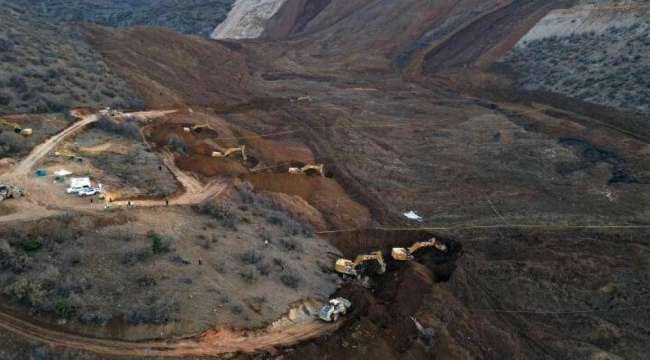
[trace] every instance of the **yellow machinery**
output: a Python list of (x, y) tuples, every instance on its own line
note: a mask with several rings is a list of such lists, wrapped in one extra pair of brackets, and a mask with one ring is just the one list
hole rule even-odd
[(216, 151), (212, 152), (212, 157), (227, 157), (232, 154), (236, 152), (241, 152), (243, 160), (246, 161), (247, 157), (245, 153), (245, 145), (240, 146), (232, 148), (229, 148), (222, 152), (218, 151)]
[(26, 136), (32, 135), (32, 129), (28, 128), (21, 128), (19, 124), (9, 122), (3, 119), (0, 119), (0, 124), (1, 124), (12, 127), (14, 131), (15, 132), (21, 135)]
[(190, 127), (185, 127), (183, 128), (184, 132), (194, 133), (202, 129), (206, 128), (210, 128), (211, 127), (207, 124), (199, 124), (201, 125), (197, 125)]
[(0, 201), (1, 201), (7, 198), (18, 198), (23, 195), (28, 195), (25, 190), (12, 184), (0, 181)]
[(352, 261), (345, 259), (338, 259), (335, 264), (335, 270), (340, 273), (356, 276), (360, 274), (357, 269), (358, 266), (364, 262), (371, 260), (375, 260), (379, 263), (380, 267), (379, 271), (376, 273), (383, 274), (386, 269), (386, 265), (383, 259), (382, 251), (377, 251), (367, 255), (360, 255), (356, 257), (354, 261)]
[(424, 247), (428, 247), (432, 246), (439, 250), (443, 252), (447, 250), (446, 246), (437, 241), (435, 237), (433, 237), (426, 241), (418, 242), (414, 243), (411, 247), (407, 248), (393, 248), (391, 252), (393, 259), (400, 261), (409, 261), (414, 260), (413, 253), (419, 249)]
[(304, 174), (308, 171), (310, 170), (314, 170), (318, 172), (321, 176), (325, 176), (324, 173), (324, 165), (322, 164), (318, 164), (316, 165), (306, 165), (301, 168), (294, 167), (290, 167), (288, 171), (291, 174)]

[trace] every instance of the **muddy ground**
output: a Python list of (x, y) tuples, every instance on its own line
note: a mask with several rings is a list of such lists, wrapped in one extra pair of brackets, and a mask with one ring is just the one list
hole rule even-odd
[[(215, 126), (225, 121), (236, 138), (251, 136), (278, 144), (293, 144), (327, 167), (330, 178), (290, 181), (283, 173), (270, 169), (250, 175), (251, 168), (238, 161), (230, 167), (241, 170), (235, 177), (278, 195), (328, 229), (357, 231), (322, 234), (346, 256), (408, 244), (427, 234), (407, 229), (428, 228), (451, 248), (446, 254), (423, 250), (416, 263), (390, 264), (386, 276), (372, 276), (373, 291), (353, 285), (339, 290), (356, 304), (340, 331), (290, 349), (280, 347), (275, 353), (290, 358), (512, 358), (516, 359), (585, 358), (643, 359), (650, 350), (650, 319), (645, 315), (648, 277), (647, 213), (650, 206), (647, 124), (626, 114), (551, 94), (526, 92), (514, 87), (511, 74), (491, 66), (550, 9), (573, 5), (572, 1), (442, 1), (429, 6), (422, 1), (381, 2), (332, 0), (325, 8), (309, 7), (314, 2), (304, 1), (283, 15), (297, 25), (267, 29), (266, 35), (275, 39), (237, 42), (190, 39), (147, 28), (109, 30), (97, 27), (87, 28), (91, 41), (122, 74), (131, 77), (150, 107), (198, 106)], [(287, 153), (257, 144), (249, 144), (258, 161), (274, 167), (287, 160)], [(197, 154), (177, 154), (177, 165), (207, 178), (221, 173), (201, 173), (202, 164), (217, 164), (191, 158), (208, 149), (190, 146)], [(164, 144), (169, 127), (150, 130), (153, 142)], [(419, 336), (412, 317), (436, 333), (432, 336)], [(201, 123), (204, 117), (187, 117), (167, 120), (175, 124)], [(422, 216), (422, 221), (407, 220), (402, 213), (413, 210)], [(309, 94), (312, 102), (291, 102), (291, 98)], [(231, 138), (218, 128), (214, 137)], [(377, 227), (402, 229), (363, 231)], [(195, 139), (182, 136), (191, 146)]]

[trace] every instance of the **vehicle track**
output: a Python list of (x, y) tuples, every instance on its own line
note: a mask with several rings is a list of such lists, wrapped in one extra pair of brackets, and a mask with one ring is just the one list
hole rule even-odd
[[(332, 324), (313, 319), (295, 322), (291, 327), (276, 331), (263, 330), (252, 332), (229, 330), (209, 330), (199, 334), (184, 337), (138, 342), (134, 342), (95, 338), (72, 334), (28, 322), (0, 310), (0, 328), (30, 340), (42, 342), (50, 345), (88, 351), (98, 354), (130, 356), (198, 356), (215, 355), (238, 352), (251, 353), (270, 351), (277, 346), (289, 346), (305, 340), (331, 332), (339, 327), (340, 323)], [(219, 179), (204, 185), (196, 178), (182, 171), (175, 165), (173, 154), (165, 152), (160, 156), (164, 164), (181, 184), (185, 190), (183, 194), (170, 200), (170, 205), (194, 204), (217, 196), (227, 189), (228, 183), (227, 179)], [(57, 143), (98, 119), (97, 115), (89, 115), (39, 145), (8, 174), (4, 176), (19, 183), (21, 178), (27, 177), (35, 165), (55, 147)], [(55, 215), (60, 212), (39, 203), (32, 198), (21, 203), (16, 212), (0, 218), (0, 222), (25, 221), (32, 221)], [(157, 117), (176, 110), (132, 113), (131, 116)], [(164, 202), (160, 200), (144, 200), (136, 202), (138, 207), (162, 206)], [(97, 205), (84, 204), (71, 207), (79, 211), (97, 211)]]
[(97, 354), (107, 355), (134, 356), (211, 356), (239, 352), (250, 354), (273, 350), (276, 346), (290, 346), (310, 338), (326, 334), (335, 330), (344, 322), (330, 323), (324, 323), (314, 318), (294, 323), (290, 328), (269, 332), (264, 331), (250, 332), (231, 330), (208, 330), (200, 334), (183, 337), (137, 342), (93, 338), (84, 336), (71, 334), (31, 323), (9, 314), (0, 312), (0, 329), (8, 331), (27, 339), (44, 343), (55, 346), (87, 351)]

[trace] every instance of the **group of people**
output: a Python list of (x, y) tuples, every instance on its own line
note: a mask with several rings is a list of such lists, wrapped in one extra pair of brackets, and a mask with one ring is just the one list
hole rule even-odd
[[(110, 209), (110, 203), (114, 202), (112, 198), (109, 198), (106, 202), (104, 206), (105, 211)], [(127, 203), (127, 207), (131, 207), (134, 206), (134, 205), (131, 200), (128, 200)], [(169, 199), (165, 199), (165, 206), (169, 206)], [(122, 204), (118, 204), (118, 209), (122, 209)], [(93, 203), (93, 199), (91, 198), (90, 202)]]

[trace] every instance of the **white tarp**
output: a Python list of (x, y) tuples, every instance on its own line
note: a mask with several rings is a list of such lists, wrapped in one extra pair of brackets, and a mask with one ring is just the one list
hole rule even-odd
[(87, 178), (71, 178), (70, 181), (70, 187), (76, 187), (91, 186), (91, 184), (90, 179), (86, 177)]
[(57, 176), (67, 176), (72, 174), (72, 172), (62, 169), (54, 173)]
[(402, 214), (406, 217), (413, 220), (422, 221), (422, 217), (418, 215), (413, 211), (409, 211), (411, 212), (404, 213)]

